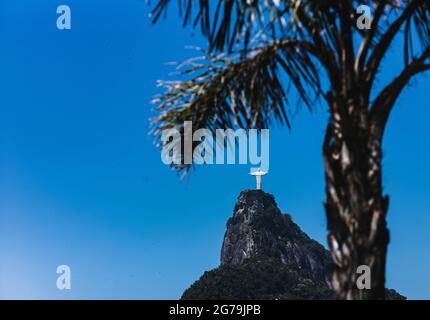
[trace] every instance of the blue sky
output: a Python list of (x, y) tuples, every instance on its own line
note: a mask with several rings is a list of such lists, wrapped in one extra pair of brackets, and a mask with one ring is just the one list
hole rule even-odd
[[(241, 190), (254, 187), (247, 165), (222, 165), (199, 167), (187, 181), (182, 181), (161, 162), (159, 153), (148, 134), (148, 119), (155, 115), (149, 102), (158, 91), (156, 80), (165, 78), (172, 69), (164, 63), (194, 55), (185, 45), (205, 45), (199, 34), (183, 28), (172, 9), (167, 19), (151, 27), (146, 5), (140, 0), (92, 1), (18, 1), (0, 1), (0, 298), (51, 298), (58, 299), (85, 298), (175, 299), (205, 271), (217, 267), (227, 218), (231, 215), (235, 201)], [(384, 145), (384, 187), (392, 199), (388, 219), (391, 236), (388, 259), (387, 284), (410, 298), (430, 299), (430, 214), (430, 168), (428, 119), (430, 115), (428, 99), (429, 75), (420, 78), (400, 98), (389, 124)], [(265, 191), (274, 194), (282, 211), (291, 213), (295, 221), (312, 237), (325, 244), (326, 230), (323, 206), (324, 188), (321, 148), (327, 114), (321, 106), (311, 113), (305, 109), (294, 118), (292, 132), (278, 126), (271, 131), (270, 173), (264, 180)], [(61, 31), (56, 28), (56, 7), (64, 2), (72, 8), (72, 31)], [(72, 272), (72, 290), (60, 292), (56, 287), (56, 267), (62, 264), (70, 265)], [(389, 76), (394, 74), (398, 56), (393, 47), (393, 58), (385, 63)]]

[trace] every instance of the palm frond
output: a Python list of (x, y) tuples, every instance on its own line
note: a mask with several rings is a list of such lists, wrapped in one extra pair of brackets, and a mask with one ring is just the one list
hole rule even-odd
[[(177, 6), (182, 17), (184, 25), (193, 25), (193, 27), (200, 25), (202, 33), (208, 38), (211, 50), (223, 50), (227, 46), (231, 51), (235, 44), (241, 43), (246, 46), (257, 32), (263, 30), (274, 32), (285, 27), (285, 22), (281, 14), (284, 10), (285, 1), (275, 0), (220, 0), (216, 1), (212, 0), (177, 0)], [(158, 0), (152, 11), (152, 19), (155, 24), (163, 14), (165, 14), (172, 0)]]
[[(305, 105), (312, 107), (313, 99), (321, 94), (337, 99), (340, 105), (347, 101), (351, 102), (354, 109), (367, 112), (374, 87), (374, 81), (391, 45), (400, 34), (404, 36), (404, 58), (405, 68), (395, 81), (382, 90), (370, 110), (372, 114), (385, 113), (374, 117), (386, 119), (395, 100), (387, 97), (397, 97), (411, 77), (428, 69), (427, 60), (430, 56), (430, 0), (424, 0), (240, 0), (176, 0), (185, 25), (200, 26), (209, 43), (207, 50), (201, 59), (185, 62), (180, 69), (178, 82), (160, 82), (168, 90), (155, 100), (160, 115), (153, 120), (154, 134), (159, 137), (160, 131), (180, 125), (185, 121), (192, 121), (196, 128), (207, 128), (213, 131), (219, 128), (249, 127), (266, 128), (275, 121), (290, 126), (289, 114), (291, 103), (288, 90), (291, 84)], [(360, 30), (356, 23), (357, 16), (356, 7), (366, 5), (372, 8), (373, 17), (370, 30)], [(157, 0), (152, 12), (154, 23), (162, 16), (173, 1), (169, 0)], [(322, 90), (320, 78), (324, 71), (331, 91), (325, 95)]]
[(186, 121), (192, 121), (194, 129), (207, 128), (213, 132), (220, 128), (267, 128), (275, 121), (290, 126), (289, 113), (290, 100), (288, 96), (289, 83), (295, 88), (301, 100), (310, 108), (322, 92), (318, 69), (311, 54), (304, 48), (308, 45), (291, 39), (280, 42), (273, 42), (249, 52), (246, 59), (241, 54), (231, 55), (216, 55), (206, 52), (203, 57), (189, 61), (181, 65), (179, 76), (190, 78), (186, 80), (162, 82), (159, 83), (166, 88), (166, 92), (153, 100), (160, 115), (152, 120), (154, 126), (153, 131), (158, 144), (160, 141), (161, 131), (180, 126)]

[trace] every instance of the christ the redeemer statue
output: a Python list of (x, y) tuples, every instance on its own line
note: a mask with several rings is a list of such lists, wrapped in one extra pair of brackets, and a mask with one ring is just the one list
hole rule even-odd
[(252, 175), (256, 177), (256, 188), (257, 190), (261, 190), (262, 188), (262, 176), (266, 175), (269, 172), (263, 171), (259, 169), (259, 170), (252, 172), (250, 172), (250, 175)]

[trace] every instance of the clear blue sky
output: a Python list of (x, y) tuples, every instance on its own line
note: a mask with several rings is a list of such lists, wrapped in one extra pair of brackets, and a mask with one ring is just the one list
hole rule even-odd
[[(176, 13), (171, 10), (167, 20), (151, 27), (146, 5), (140, 0), (82, 1), (52, 1), (11, 0), (0, 2), (0, 298), (155, 298), (179, 298), (182, 292), (205, 271), (217, 267), (226, 221), (241, 190), (252, 187), (255, 181), (248, 175), (249, 165), (199, 167), (186, 182), (182, 181), (160, 161), (160, 155), (148, 135), (148, 118), (154, 116), (149, 102), (158, 91), (155, 80), (165, 78), (172, 69), (164, 63), (174, 60), (181, 60), (194, 54), (184, 46), (205, 43), (199, 34), (182, 28)], [(388, 286), (411, 298), (430, 298), (430, 200), (429, 99), (430, 77), (420, 78), (399, 100), (387, 131), (384, 147), (384, 183), (386, 192), (392, 197), (388, 219), (391, 236), (388, 260)], [(304, 109), (294, 120), (292, 133), (282, 127), (271, 130), (270, 174), (264, 182), (266, 191), (274, 194), (282, 211), (291, 213), (296, 222), (311, 236), (325, 244), (324, 187), (321, 148), (326, 118), (324, 107), (311, 113)], [(70, 5), (72, 12), (72, 31), (56, 30), (56, 6), (64, 3)], [(72, 291), (56, 290), (56, 266), (68, 264), (72, 270)], [(391, 76), (399, 63), (392, 60), (385, 64)]]

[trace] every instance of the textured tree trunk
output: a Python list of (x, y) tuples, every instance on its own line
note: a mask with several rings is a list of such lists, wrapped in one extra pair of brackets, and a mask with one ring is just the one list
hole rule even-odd
[[(360, 108), (360, 112), (355, 112), (358, 108), (347, 107), (340, 107), (336, 102), (331, 105), (331, 117), (327, 130), (323, 151), (325, 166), (326, 190), (326, 201), (325, 206), (329, 231), (328, 240), (334, 264), (332, 284), (334, 289), (342, 299), (385, 299), (385, 268), (387, 248), (389, 240), (389, 234), (386, 224), (386, 216), (388, 205), (388, 198), (382, 194), (381, 163), (382, 156), (381, 147), (381, 136), (380, 131), (370, 118), (367, 108)], [(369, 266), (371, 274), (371, 289), (358, 289), (357, 280), (360, 276), (357, 268), (362, 265)]]

